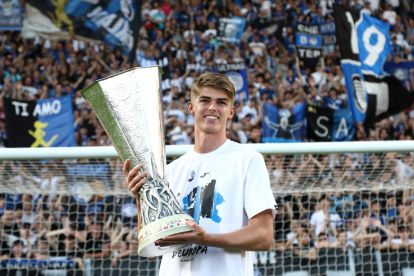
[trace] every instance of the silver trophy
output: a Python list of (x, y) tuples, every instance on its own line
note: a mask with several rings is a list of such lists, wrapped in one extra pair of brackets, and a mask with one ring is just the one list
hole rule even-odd
[(139, 245), (138, 254), (147, 257), (157, 256), (174, 251), (185, 245), (161, 246), (156, 246), (155, 241), (170, 235), (193, 230), (185, 222), (193, 219), (183, 211), (174, 195), (171, 191), (165, 176), (166, 157), (164, 141), (164, 131), (163, 114), (160, 89), (161, 71), (157, 65), (153, 67), (136, 68), (125, 71), (97, 81), (82, 91), (82, 96), (88, 100), (108, 135), (122, 161), (131, 159), (131, 168), (138, 164), (143, 164), (142, 172), (149, 172), (148, 181), (143, 185), (140, 191), (140, 202), (141, 228), (138, 235)]

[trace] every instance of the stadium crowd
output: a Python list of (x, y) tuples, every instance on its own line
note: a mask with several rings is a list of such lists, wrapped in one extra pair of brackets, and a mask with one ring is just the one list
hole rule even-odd
[[(251, 1), (193, 1), (191, 6), (185, 1), (146, 1), (142, 6), (143, 22), (137, 47), (135, 66), (159, 65), (163, 68), (162, 86), (165, 115), (165, 135), (167, 144), (191, 144), (193, 140), (193, 119), (187, 108), (191, 84), (203, 72), (213, 70), (215, 65), (242, 61), (247, 65), (249, 101), (238, 98), (235, 103), (237, 110), (236, 115), (228, 126), (228, 138), (244, 143), (260, 143), (262, 133), (262, 104), (271, 103), (286, 108), (303, 101), (335, 109), (347, 106), (347, 98), (337, 50), (332, 51), (321, 59), (313, 71), (297, 61), (293, 36), (294, 25), (300, 21), (323, 22), (332, 18), (331, 1), (300, 1), (296, 0), (276, 1), (259, 0)], [(414, 191), (397, 189), (414, 177), (413, 155), (374, 155), (305, 156), (291, 157), (267, 156), (266, 161), (279, 207), (279, 212), (276, 217), (275, 250), (293, 250), (295, 255), (315, 260), (319, 248), (330, 247), (343, 248), (372, 246), (379, 249), (396, 249), (404, 247), (414, 252)], [(114, 272), (122, 260), (137, 255), (136, 207), (129, 196), (114, 196), (94, 195), (84, 198), (58, 193), (56, 186), (68, 180), (53, 174), (57, 169), (52, 163), (30, 171), (14, 162), (3, 162), (0, 166), (2, 181), (29, 181), (49, 193), (0, 194), (0, 260), (24, 258), (43, 259), (61, 256), (75, 258), (75, 272), (84, 267), (84, 259), (108, 260)], [(89, 105), (80, 94), (81, 90), (99, 79), (131, 67), (123, 51), (101, 43), (78, 40), (56, 41), (43, 38), (24, 39), (16, 32), (0, 32), (0, 144), (7, 147), (7, 139), (2, 102), (3, 97), (21, 100), (31, 100), (71, 95), (73, 100), (74, 126), (77, 146), (99, 146), (110, 145), (110, 141)], [(414, 61), (414, 3), (407, 0), (354, 0), (354, 6), (381, 18), (391, 24), (392, 50), (389, 60)], [(414, 136), (414, 110), (408, 110), (382, 120), (364, 137), (356, 135), (355, 139), (374, 140), (411, 140)], [(241, 16), (247, 18), (247, 25), (239, 45), (223, 44), (217, 40), (217, 24), (220, 17)], [(122, 175), (118, 161), (109, 161), (109, 182), (121, 189)], [(305, 192), (315, 187), (337, 189), (354, 186), (353, 192), (347, 191), (321, 193)], [(281, 190), (297, 191), (291, 194), (280, 194)], [(282, 27), (282, 36), (276, 36), (276, 29)], [(361, 192), (354, 185), (369, 191)]]

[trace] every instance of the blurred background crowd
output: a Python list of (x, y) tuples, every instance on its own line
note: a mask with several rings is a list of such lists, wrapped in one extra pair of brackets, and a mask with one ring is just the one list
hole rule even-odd
[[(293, 0), (279, 1), (188, 1), (144, 1), (142, 8), (142, 21), (134, 66), (146, 66), (159, 65), (163, 69), (162, 88), (165, 117), (165, 135), (167, 144), (192, 144), (194, 119), (187, 109), (191, 86), (195, 78), (206, 71), (214, 71), (217, 64), (245, 63), (247, 71), (249, 100), (236, 98), (236, 116), (228, 125), (228, 138), (243, 143), (262, 143), (262, 108), (267, 102), (287, 109), (300, 102), (306, 102), (333, 109), (345, 108), (348, 104), (337, 45), (328, 55), (324, 55), (314, 68), (307, 67), (296, 58), (294, 32), (297, 22), (321, 23), (332, 19), (332, 1)], [(275, 250), (290, 250), (299, 257), (315, 261), (321, 248), (364, 248), (368, 246), (383, 250), (405, 249), (414, 252), (414, 191), (398, 189), (414, 177), (412, 154), (396, 155), (374, 155), (300, 156), (295, 157), (267, 156), (266, 163), (280, 210), (276, 217)], [(56, 186), (69, 180), (56, 172), (62, 169), (50, 162), (30, 171), (15, 162), (3, 162), (1, 166), (3, 180), (33, 183), (49, 193), (0, 193), (0, 260), (17, 258), (47, 259), (51, 257), (71, 257), (74, 261), (75, 273), (85, 267), (84, 259), (106, 260), (113, 273), (123, 259), (137, 257), (136, 206), (128, 195), (94, 195), (83, 198), (56, 192)], [(24, 101), (45, 99), (69, 95), (72, 101), (75, 142), (77, 146), (104, 146), (112, 144), (88, 103), (81, 96), (80, 91), (97, 80), (130, 68), (131, 64), (123, 50), (102, 43), (79, 40), (51, 40), (40, 36), (28, 39), (22, 38), (18, 32), (0, 30), (0, 144), (7, 147), (9, 143), (2, 100), (11, 99)], [(407, 0), (353, 0), (352, 6), (382, 19), (390, 24), (392, 51), (387, 59), (391, 61), (414, 61), (414, 2)], [(356, 135), (354, 140), (412, 140), (414, 133), (414, 110), (406, 110), (382, 120), (364, 137)], [(219, 18), (237, 16), (246, 18), (246, 26), (239, 45), (220, 43), (217, 38)], [(109, 181), (119, 188), (122, 183), (119, 161), (107, 161)], [(364, 186), (368, 192), (305, 192), (312, 188), (342, 188), (347, 187)], [(278, 194), (282, 189), (296, 190), (295, 194)], [(275, 25), (282, 28), (277, 32)]]
[[(241, 4), (223, 1), (210, 2), (194, 1), (189, 6), (185, 1), (181, 4), (164, 1), (147, 1), (142, 5), (143, 23), (139, 33), (135, 65), (140, 66), (160, 65), (163, 69), (162, 84), (167, 144), (190, 144), (193, 140), (192, 125), (194, 120), (187, 110), (191, 84), (195, 78), (205, 71), (213, 71), (217, 65), (243, 62), (247, 68), (249, 100), (236, 99), (237, 115), (228, 127), (229, 137), (242, 143), (261, 142), (262, 118), (262, 105), (269, 102), (281, 107), (288, 108), (299, 102), (307, 101), (320, 106), (336, 109), (348, 106), (338, 48), (322, 58), (313, 71), (297, 62), (293, 34), (296, 23), (301, 21), (322, 22), (332, 19), (332, 9), (328, 9), (327, 1), (246, 1)], [(0, 89), (2, 96), (20, 100), (41, 99), (71, 95), (73, 104), (74, 124), (77, 145), (108, 145), (109, 141), (91, 109), (80, 94), (81, 90), (97, 80), (129, 68), (128, 58), (122, 50), (97, 42), (87, 42), (74, 39), (66, 41), (55, 41), (39, 37), (24, 39), (16, 32), (0, 32)], [(414, 49), (414, 23), (412, 2), (404, 0), (398, 1), (361, 1), (354, 1), (354, 7), (364, 9), (388, 22), (391, 26), (392, 50), (388, 60), (413, 61)], [(408, 110), (378, 122), (375, 128), (363, 139), (376, 140), (409, 140), (413, 137), (414, 111)], [(248, 20), (239, 45), (221, 43), (217, 48), (217, 25), (219, 17), (243, 16)], [(0, 104), (0, 135), (3, 145), (7, 145), (7, 134), (3, 120), (5, 116)], [(274, 29), (275, 22), (283, 26), (282, 36), (278, 37)]]

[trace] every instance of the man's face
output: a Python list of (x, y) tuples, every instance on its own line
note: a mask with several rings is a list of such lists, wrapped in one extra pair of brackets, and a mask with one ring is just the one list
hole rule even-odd
[(12, 250), (13, 254), (16, 256), (21, 256), (23, 252), (23, 245), (20, 243), (16, 243), (18, 244), (13, 245)]
[(3, 224), (8, 226), (12, 225), (13, 221), (13, 211), (11, 210), (5, 210), (2, 217), (2, 222)]
[(234, 113), (234, 107), (230, 101), (230, 100), (224, 91), (219, 90), (209, 87), (202, 87), (199, 92), (200, 92), (198, 96), (192, 99), (191, 103), (189, 103), (189, 111), (192, 112), (195, 118), (195, 127), (202, 132), (208, 134), (212, 134), (224, 132), (225, 134), (226, 123), (228, 119), (233, 117)]
[(254, 128), (251, 133), (251, 137), (254, 139), (258, 138), (257, 139), (261, 138), (261, 130), (258, 128)]

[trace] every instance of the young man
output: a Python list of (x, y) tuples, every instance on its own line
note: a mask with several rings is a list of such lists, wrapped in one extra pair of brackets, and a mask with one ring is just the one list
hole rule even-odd
[[(188, 109), (195, 119), (195, 143), (193, 149), (168, 165), (166, 174), (171, 189), (186, 212), (194, 217), (195, 223), (188, 223), (194, 231), (170, 236), (157, 241), (159, 245), (184, 243), (189, 245), (185, 248), (163, 256), (160, 269), (160, 275), (220, 275), (253, 275), (253, 251), (271, 250), (273, 243), (273, 213), (276, 204), (270, 186), (268, 173), (262, 155), (248, 147), (228, 140), (226, 136), (226, 122), (236, 114), (233, 104), (235, 93), (235, 88), (228, 78), (221, 74), (206, 73), (193, 82), (191, 93), (191, 101), (188, 105)], [(139, 190), (146, 180), (146, 173), (138, 173), (140, 164), (129, 171), (130, 163), (128, 159), (124, 164), (124, 172), (127, 178), (129, 191), (139, 201)]]

